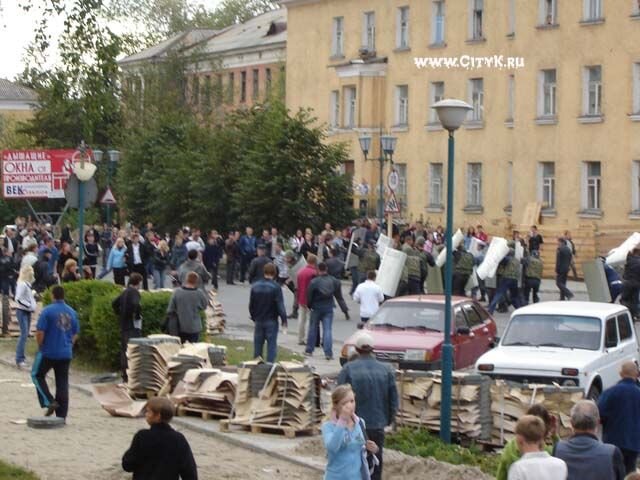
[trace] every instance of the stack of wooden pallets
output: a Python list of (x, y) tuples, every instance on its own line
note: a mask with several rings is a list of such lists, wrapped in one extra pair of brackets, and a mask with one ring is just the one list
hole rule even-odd
[(178, 406), (178, 415), (196, 414), (206, 419), (213, 418), (229, 418), (235, 399), (238, 380), (238, 374), (211, 368), (201, 368), (187, 371), (184, 378), (176, 388), (171, 398)]

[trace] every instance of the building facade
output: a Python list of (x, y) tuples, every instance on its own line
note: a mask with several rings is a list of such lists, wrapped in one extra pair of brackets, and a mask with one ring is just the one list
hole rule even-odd
[(474, 106), (465, 124), (456, 134), (455, 191), (455, 220), (457, 224), (498, 226), (522, 223), (528, 204), (542, 203), (542, 223), (555, 230), (576, 229), (586, 224), (600, 228), (637, 229), (640, 224), (640, 4), (637, 0), (367, 0), (279, 0), (288, 9), (287, 81), (286, 97), (288, 108), (312, 107), (320, 120), (330, 127), (330, 142), (349, 142), (351, 155), (357, 205), (361, 199), (368, 200), (370, 214), (375, 211), (379, 164), (375, 161), (365, 161), (358, 142), (359, 135), (373, 135), (371, 158), (377, 158), (380, 132), (398, 137), (393, 160), (401, 179), (397, 194), (404, 219), (443, 223), (446, 188), (447, 137), (430, 106), (442, 98), (460, 98)]
[(13, 118), (19, 120), (24, 120), (33, 116), (33, 111), (39, 106), (37, 93), (34, 90), (14, 82), (0, 78), (0, 115), (9, 118)]

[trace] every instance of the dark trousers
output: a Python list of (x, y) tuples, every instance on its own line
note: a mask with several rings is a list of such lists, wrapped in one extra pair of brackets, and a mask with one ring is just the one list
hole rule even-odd
[(385, 436), (384, 429), (366, 429), (366, 433), (369, 440), (373, 441), (378, 446), (379, 450), (376, 456), (379, 461), (379, 465), (375, 469), (371, 476), (371, 480), (379, 480), (382, 478), (383, 458), (383, 452)]
[(541, 282), (541, 280), (537, 278), (525, 277), (524, 286), (524, 301), (525, 305), (529, 304), (530, 295), (533, 291), (533, 303), (539, 303), (539, 298), (538, 294)]
[(420, 278), (410, 277), (408, 279), (408, 286), (409, 294), (412, 295), (418, 295), (421, 293)]
[(350, 291), (350, 295), (352, 295), (359, 284), (359, 272), (357, 266), (352, 266), (354, 267), (350, 267), (351, 278), (352, 282), (352, 286)]
[(134, 264), (131, 269), (131, 273), (135, 272), (140, 274), (142, 277), (144, 290), (148, 291), (149, 290), (148, 281), (148, 276), (147, 267), (143, 264)]
[(274, 321), (264, 321), (256, 322), (254, 333), (254, 358), (263, 357), (264, 342), (267, 342), (267, 354), (266, 361), (269, 363), (274, 363), (277, 356), (277, 342), (278, 330), (279, 328), (277, 319)]
[(211, 283), (213, 287), (217, 290), (218, 288), (218, 264), (216, 263), (211, 266), (208, 270), (211, 276)]
[(230, 285), (234, 283), (234, 277), (236, 269), (236, 259), (227, 257), (226, 270), (226, 282), (229, 286)]
[(622, 452), (625, 467), (626, 471), (626, 476), (636, 471), (636, 467), (637, 461), (639, 454), (639, 452), (629, 450), (620, 448), (621, 454)]
[(498, 288), (488, 308), (489, 313), (493, 314), (499, 302), (509, 293), (511, 297), (511, 303), (516, 309), (521, 307), (520, 296), (518, 288), (518, 282), (516, 279), (508, 278), (502, 278)]
[[(42, 408), (47, 408), (55, 400), (59, 406), (55, 411), (56, 417), (67, 418), (69, 399), (69, 384), (68, 377), (69, 373), (70, 359), (51, 359), (43, 356), (38, 351), (31, 373), (33, 383), (35, 384), (39, 402)], [(45, 377), (52, 368), (54, 370), (56, 389), (55, 397), (51, 394)]]
[(9, 301), (8, 284), (7, 285), (6, 294), (3, 288), (1, 301), (2, 305), (2, 335), (9, 335), (9, 325), (11, 321), (11, 312), (10, 305)]
[(469, 274), (455, 273), (454, 271), (452, 278), (452, 289), (453, 295), (461, 296), (465, 296), (466, 292), (465, 287), (468, 282), (469, 278)]
[(198, 342), (200, 337), (200, 333), (180, 333), (179, 336), (183, 344), (187, 342), (192, 343), (196, 343)]
[(126, 354), (128, 344), (130, 339), (134, 338), (138, 338), (142, 336), (141, 329), (128, 329), (121, 331), (120, 354), (120, 358), (121, 374), (122, 378), (125, 383), (128, 381), (127, 368), (128, 370), (128, 362)]
[(248, 255), (244, 255), (241, 257), (240, 266), (240, 281), (244, 283), (245, 279), (249, 266), (253, 257), (253, 256)]
[(566, 286), (567, 279), (568, 275), (568, 271), (564, 273), (556, 273), (556, 285), (560, 291), (560, 300), (570, 300), (574, 295)]
[(630, 282), (626, 280), (623, 282), (623, 286), (621, 295), (620, 299), (620, 303), (628, 308), (633, 318), (638, 316), (638, 295), (640, 291), (640, 287), (634, 282)]
[(113, 268), (114, 283), (118, 285), (125, 286), (125, 284), (126, 268)]

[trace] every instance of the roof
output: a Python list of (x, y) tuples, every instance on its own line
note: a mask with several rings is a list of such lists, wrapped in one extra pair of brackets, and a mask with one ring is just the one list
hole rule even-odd
[(517, 314), (564, 315), (569, 315), (604, 318), (616, 313), (626, 311), (625, 307), (618, 304), (580, 301), (554, 301), (550, 302), (541, 302), (523, 307), (515, 311), (512, 316)]
[(0, 78), (0, 101), (37, 101), (38, 99), (37, 93), (32, 89), (14, 82), (12, 82), (6, 79)]
[(178, 49), (183, 49), (188, 48), (202, 41), (214, 36), (224, 30), (202, 29), (198, 28), (179, 33), (156, 45), (150, 47), (142, 51), (129, 56), (119, 61), (118, 64), (124, 64), (144, 61), (158, 59), (164, 57), (171, 51)]
[[(439, 294), (433, 294), (429, 295), (427, 294), (425, 295), (410, 295), (395, 297), (386, 302), (392, 303), (411, 302), (420, 302), (440, 304), (445, 304), (445, 295)], [(465, 302), (470, 302), (473, 300), (468, 297), (456, 296), (452, 296), (452, 305), (456, 305)]]
[(199, 45), (203, 54), (216, 54), (239, 49), (246, 49), (285, 43), (287, 39), (286, 25), (287, 19), (287, 10), (282, 8), (281, 9), (273, 10), (252, 18), (244, 23), (231, 26), (218, 35), (207, 40)]

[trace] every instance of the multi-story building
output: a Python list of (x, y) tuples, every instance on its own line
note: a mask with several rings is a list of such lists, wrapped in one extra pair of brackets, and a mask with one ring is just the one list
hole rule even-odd
[[(398, 195), (405, 218), (443, 223), (446, 187), (447, 136), (430, 106), (442, 98), (463, 98), (473, 107), (464, 126), (456, 133), (455, 214), (456, 224), (506, 226), (521, 223), (526, 207), (532, 202), (542, 203), (542, 224), (554, 232), (569, 229), (614, 230), (624, 232), (640, 228), (640, 3), (636, 0), (367, 0), (279, 0), (288, 11), (287, 84), (286, 96), (288, 108), (312, 107), (320, 121), (329, 125), (331, 142), (349, 142), (355, 182), (373, 186), (360, 190), (375, 207), (378, 162), (365, 162), (357, 137), (372, 134), (375, 147), (380, 131), (398, 137), (393, 159), (400, 176)], [(474, 59), (502, 57), (503, 68), (482, 59), (480, 68), (472, 68)], [(457, 62), (459, 67), (436, 65), (443, 60)], [(368, 157), (378, 158), (375, 149)]]
[(7, 117), (11, 117), (20, 120), (27, 119), (33, 115), (33, 110), (38, 107), (38, 98), (37, 94), (34, 90), (14, 82), (0, 78), (0, 115)]

